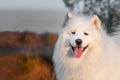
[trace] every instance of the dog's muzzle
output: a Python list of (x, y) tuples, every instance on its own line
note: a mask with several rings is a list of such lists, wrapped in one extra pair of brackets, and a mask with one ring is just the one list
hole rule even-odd
[(79, 58), (82, 56), (83, 52), (87, 49), (88, 45), (84, 47), (83, 47), (80, 45), (75, 46), (75, 47), (71, 45), (71, 49), (72, 47), (74, 57)]

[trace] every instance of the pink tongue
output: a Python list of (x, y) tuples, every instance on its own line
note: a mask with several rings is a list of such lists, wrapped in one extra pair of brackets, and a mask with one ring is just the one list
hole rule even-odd
[(74, 57), (79, 58), (80, 58), (80, 57), (82, 54), (82, 48), (75, 47), (74, 50)]

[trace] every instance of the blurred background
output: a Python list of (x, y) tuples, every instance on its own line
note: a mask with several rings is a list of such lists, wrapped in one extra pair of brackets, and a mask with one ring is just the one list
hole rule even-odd
[(0, 0), (0, 80), (55, 80), (55, 73), (53, 72), (54, 66), (53, 68), (52, 57), (53, 52), (54, 48), (54, 45), (58, 37), (57, 34), (60, 29), (62, 29), (64, 23), (66, 23), (66, 14), (69, 10), (70, 11), (74, 14), (78, 14), (91, 15), (95, 14), (98, 15), (106, 29), (108, 33), (109, 34), (113, 32), (114, 32), (114, 28), (118, 27), (120, 24), (120, 0), (51, 0), (53, 1), (45, 0)]

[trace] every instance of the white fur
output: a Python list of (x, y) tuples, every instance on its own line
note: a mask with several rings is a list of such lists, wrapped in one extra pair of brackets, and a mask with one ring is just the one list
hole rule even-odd
[[(66, 26), (61, 32), (59, 35), (59, 37), (56, 44), (53, 56), (53, 61), (54, 63), (57, 80), (120, 80), (120, 48), (118, 44), (116, 42), (115, 44), (114, 38), (112, 38), (105, 33), (101, 26), (98, 27), (98, 23), (100, 25), (100, 20), (95, 17), (92, 17), (91, 21), (90, 19), (85, 19), (81, 17), (80, 18), (78, 17), (73, 16), (68, 22), (66, 25)], [(87, 44), (89, 45), (87, 49), (85, 51), (80, 58), (76, 58), (73, 56), (73, 52), (70, 45), (75, 46), (75, 40), (78, 38), (82, 39), (82, 45), (83, 47), (87, 45)], [(90, 35), (87, 36), (82, 33), (86, 32)], [(74, 31), (76, 34), (74, 35), (70, 33)], [(96, 19), (97, 23), (95, 22), (94, 24), (94, 22)]]

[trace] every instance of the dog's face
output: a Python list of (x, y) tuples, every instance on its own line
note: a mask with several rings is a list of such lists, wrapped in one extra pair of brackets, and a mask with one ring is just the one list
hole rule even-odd
[[(69, 33), (69, 42), (70, 46), (73, 51), (73, 53), (74, 57), (78, 58), (82, 56), (84, 54), (85, 56), (85, 53), (89, 50), (87, 49), (91, 46), (89, 45), (92, 45), (94, 40), (92, 39), (94, 39), (94, 35), (92, 31), (91, 32), (92, 28), (86, 26), (89, 26), (87, 25), (84, 25), (80, 23), (79, 25), (77, 22), (77, 25), (73, 27), (74, 26), (71, 26), (71, 30), (70, 28), (68, 35)], [(89, 25), (90, 26), (90, 23)]]
[(88, 32), (84, 30), (81, 30), (79, 26), (78, 28), (72, 31), (70, 31), (70, 35), (69, 39), (70, 45), (73, 51), (74, 57), (79, 58), (82, 54), (82, 53), (86, 52), (89, 46), (89, 45), (91, 42), (93, 38), (91, 34)]
[[(95, 41), (95, 37), (97, 37), (96, 35), (97, 33), (95, 32), (99, 32), (99, 28), (98, 26), (97, 28), (98, 24), (96, 21), (95, 23), (91, 21), (93, 20), (88, 21), (84, 21), (73, 20), (73, 21), (69, 23), (71, 24), (68, 24), (66, 29), (69, 31), (67, 32), (69, 36), (68, 40), (67, 41), (69, 42), (69, 46), (70, 46), (73, 52), (74, 57), (79, 58), (82, 56), (86, 55), (86, 54), (89, 50), (92, 45), (94, 45)], [(96, 16), (93, 18), (97, 18), (97, 19), (94, 20), (97, 20), (98, 19)]]

